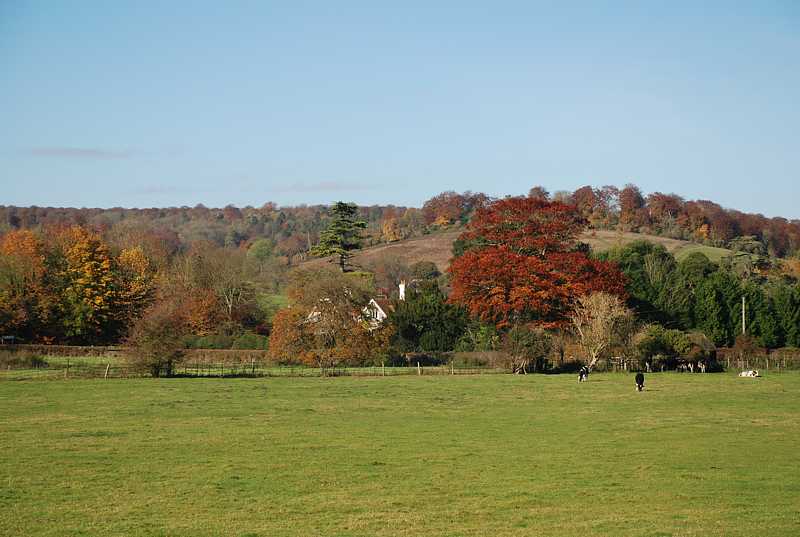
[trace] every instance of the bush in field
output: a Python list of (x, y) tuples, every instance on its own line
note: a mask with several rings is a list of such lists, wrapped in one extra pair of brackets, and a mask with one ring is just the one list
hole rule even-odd
[(544, 369), (546, 358), (550, 352), (552, 343), (550, 335), (541, 329), (518, 325), (514, 325), (503, 338), (502, 347), (508, 356), (510, 369), (513, 373), (526, 374), (531, 370), (535, 371)]
[(680, 356), (686, 356), (692, 348), (692, 342), (687, 334), (679, 330), (666, 329), (659, 325), (649, 325), (635, 336), (636, 346), (642, 357), (647, 358), (659, 355), (672, 358)]
[(184, 343), (188, 330), (188, 325), (183, 309), (179, 303), (174, 301), (161, 301), (148, 308), (144, 314), (134, 326), (127, 340), (127, 345), (130, 349), (127, 357), (129, 362), (137, 369), (149, 372), (153, 377), (168, 376), (173, 375), (176, 367), (182, 360), (185, 354)]

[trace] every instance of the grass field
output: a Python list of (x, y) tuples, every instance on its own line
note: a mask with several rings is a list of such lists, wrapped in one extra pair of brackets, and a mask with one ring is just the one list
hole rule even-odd
[(645, 393), (635, 393), (631, 374), (596, 374), (580, 385), (572, 375), (512, 375), (357, 378), (0, 381), (0, 536), (523, 536), (800, 536), (800, 373), (780, 373), (757, 379), (739, 379), (730, 374), (649, 374)]
[[(452, 245), (461, 233), (461, 230), (449, 230), (420, 237), (362, 249), (354, 253), (353, 263), (357, 266), (368, 266), (372, 263), (387, 256), (397, 257), (409, 265), (419, 261), (433, 261), (442, 272), (448, 267), (452, 253)], [(701, 252), (714, 262), (718, 262), (723, 258), (733, 254), (731, 250), (703, 245), (687, 241), (645, 234), (604, 230), (588, 230), (581, 234), (580, 240), (590, 245), (595, 252), (602, 252), (617, 247), (622, 247), (636, 241), (644, 240), (663, 246), (679, 260), (683, 259), (693, 252)], [(329, 265), (331, 258), (315, 258), (302, 263), (307, 267), (319, 267)]]

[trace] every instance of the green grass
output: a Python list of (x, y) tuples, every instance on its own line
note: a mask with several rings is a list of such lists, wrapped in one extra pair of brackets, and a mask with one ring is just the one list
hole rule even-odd
[(2, 381), (0, 392), (0, 535), (51, 536), (528, 536), (771, 536), (800, 534), (800, 373), (785, 373), (744, 380), (729, 374), (651, 374), (644, 393), (635, 393), (631, 374), (595, 374), (587, 384), (578, 384), (573, 376), (513, 375), (346, 378)]
[(719, 263), (724, 258), (729, 257), (735, 253), (732, 250), (721, 248), (690, 243), (686, 243), (685, 245), (678, 248), (673, 253), (678, 261), (681, 261), (686, 258), (691, 254), (697, 252), (704, 254), (709, 260), (715, 263)]

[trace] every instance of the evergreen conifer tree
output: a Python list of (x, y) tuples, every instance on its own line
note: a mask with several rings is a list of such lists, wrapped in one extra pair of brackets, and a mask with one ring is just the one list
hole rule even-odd
[(321, 233), (319, 243), (311, 249), (311, 254), (319, 257), (332, 256), (338, 256), (339, 266), (342, 272), (347, 272), (350, 260), (352, 256), (352, 251), (360, 247), (362, 238), (359, 230), (367, 228), (367, 223), (357, 218), (358, 207), (353, 203), (340, 202), (334, 204), (331, 210), (332, 218), (326, 230)]

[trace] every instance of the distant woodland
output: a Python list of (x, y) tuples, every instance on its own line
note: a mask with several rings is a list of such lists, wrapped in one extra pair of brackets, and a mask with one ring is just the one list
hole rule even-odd
[[(133, 209), (117, 208), (103, 209), (0, 206), (0, 335), (12, 335), (20, 341), (46, 343), (102, 344), (122, 342), (147, 309), (159, 304), (167, 308), (152, 314), (169, 320), (178, 310), (185, 319), (187, 346), (230, 348), (265, 348), (275, 313), (285, 306), (293, 271), (307, 259), (332, 221), (329, 206), (280, 207), (268, 202), (261, 206), (210, 208), (204, 206)], [(582, 227), (644, 233), (727, 248), (739, 254), (719, 265), (709, 265), (701, 258), (680, 266), (662, 251), (639, 247), (598, 256), (602, 262), (616, 263), (628, 279), (628, 301), (640, 317), (676, 329), (702, 328), (718, 344), (733, 344), (736, 334), (741, 293), (748, 294), (753, 306), (753, 333), (763, 347), (800, 344), (800, 294), (796, 288), (800, 269), (800, 221), (739, 212), (705, 200), (688, 201), (674, 194), (653, 193), (645, 195), (633, 184), (622, 188), (585, 186), (573, 192), (550, 192), (536, 186), (525, 197), (568, 205)], [(367, 225), (361, 234), (360, 247), (405, 240), (448, 229), (466, 228), (475, 213), (496, 201), (481, 193), (444, 192), (426, 201), (421, 208), (390, 206), (357, 207), (357, 217)], [(371, 294), (391, 297), (399, 279), (431, 267), (407, 267), (395, 259), (361, 268), (370, 275)], [(449, 290), (448, 274), (437, 276), (441, 295), (432, 294), (435, 300), (446, 301)], [(464, 333), (477, 333), (480, 327), (463, 325)], [(407, 350), (426, 350), (410, 343)]]
[[(162, 242), (169, 254), (187, 250), (200, 240), (225, 248), (246, 247), (257, 239), (271, 240), (275, 254), (290, 265), (304, 259), (328, 222), (328, 207), (322, 205), (290, 207), (280, 207), (271, 202), (260, 206), (209, 208), (205, 206), (133, 209), (64, 208), (0, 206), (0, 234), (21, 229), (42, 229), (75, 225), (88, 227), (99, 232), (113, 245), (129, 242), (132, 237), (148, 238)], [(653, 193), (645, 195), (638, 187), (630, 184), (621, 189), (611, 186), (596, 188), (585, 186), (573, 192), (561, 191), (551, 194), (541, 187), (533, 187), (528, 195), (546, 197), (575, 205), (591, 228), (631, 231), (685, 240), (773, 257), (797, 257), (800, 253), (800, 221), (777, 217), (770, 218), (725, 208), (709, 200), (686, 200), (675, 194)], [(359, 208), (361, 218), (368, 223), (364, 246), (416, 237), (441, 227), (467, 223), (474, 209), (492, 200), (486, 195), (472, 192), (458, 193), (450, 191), (442, 193), (426, 201), (421, 208), (376, 205)]]

